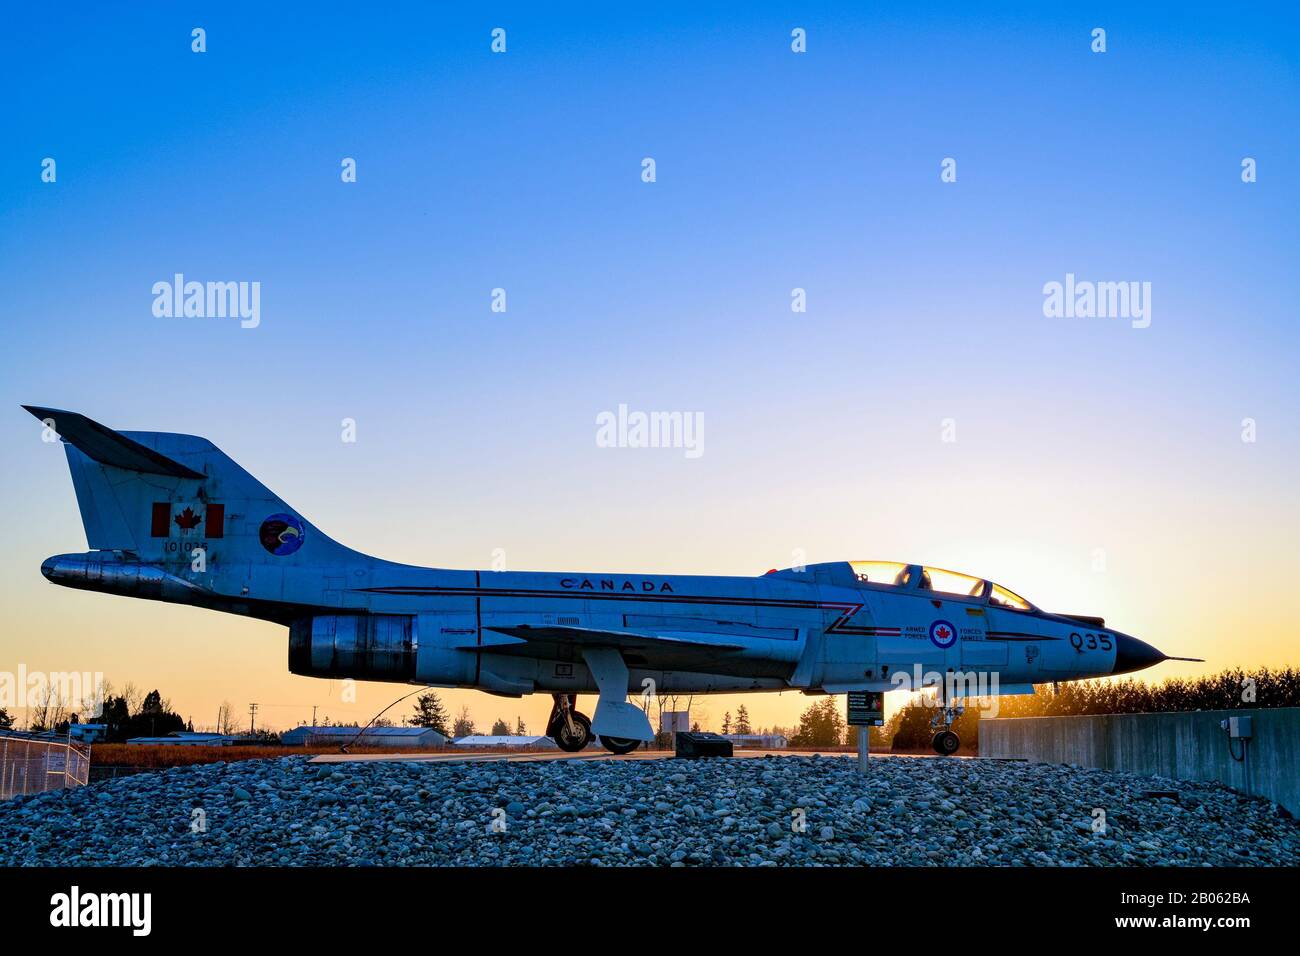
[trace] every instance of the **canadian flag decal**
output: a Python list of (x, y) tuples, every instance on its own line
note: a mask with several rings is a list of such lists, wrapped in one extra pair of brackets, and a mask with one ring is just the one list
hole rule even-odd
[(151, 521), (151, 537), (170, 537), (173, 526), (183, 533), (190, 532), (203, 524), (203, 533), (209, 538), (224, 538), (224, 505), (209, 503), (204, 506), (201, 502), (198, 510), (192, 505), (179, 506), (168, 502), (154, 502), (152, 506)]

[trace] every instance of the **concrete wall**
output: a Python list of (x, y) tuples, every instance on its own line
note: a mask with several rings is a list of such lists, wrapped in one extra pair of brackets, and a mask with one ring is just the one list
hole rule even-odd
[[(1300, 818), (1300, 707), (1247, 710), (998, 719), (980, 721), (979, 752), (982, 757), (1017, 757), (1036, 762), (1067, 763), (1189, 780), (1219, 782), (1241, 792), (1266, 797)], [(1253, 734), (1243, 763), (1230, 757), (1226, 734), (1219, 726), (1224, 717), (1253, 716)], [(1240, 742), (1233, 747), (1240, 757)]]

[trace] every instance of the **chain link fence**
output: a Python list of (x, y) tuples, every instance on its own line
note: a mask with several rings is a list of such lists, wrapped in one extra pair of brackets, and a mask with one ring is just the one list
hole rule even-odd
[(0, 732), (0, 799), (7, 799), (18, 794), (28, 794), (83, 785), (88, 782), (90, 765), (90, 745), (74, 741), (70, 738), (52, 739)]

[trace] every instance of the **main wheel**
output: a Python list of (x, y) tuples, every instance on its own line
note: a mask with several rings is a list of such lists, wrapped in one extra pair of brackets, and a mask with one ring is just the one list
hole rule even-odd
[(641, 741), (636, 739), (615, 737), (602, 735), (599, 738), (602, 745), (612, 753), (620, 755), (629, 753), (640, 747)]
[(573, 731), (569, 729), (568, 722), (561, 718), (557, 723), (551, 736), (561, 750), (572, 753), (580, 751), (588, 745), (592, 738), (590, 719), (581, 713), (572, 712)]
[(935, 734), (932, 741), (933, 748), (938, 754), (946, 756), (953, 754), (959, 749), (960, 745), (959, 736), (950, 730), (944, 730)]

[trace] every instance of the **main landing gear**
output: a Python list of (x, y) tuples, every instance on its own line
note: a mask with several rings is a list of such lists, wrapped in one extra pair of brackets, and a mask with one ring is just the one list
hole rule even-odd
[[(547, 725), (547, 736), (551, 737), (562, 751), (576, 753), (588, 746), (592, 739), (591, 720), (585, 715), (576, 711), (576, 695), (554, 694), (554, 706)], [(609, 751), (615, 754), (629, 754), (640, 745), (641, 741), (634, 739), (600, 735), (600, 742)]]
[(943, 756), (949, 756), (957, 752), (960, 746), (960, 740), (957, 734), (951, 730), (951, 726), (964, 712), (964, 708), (961, 704), (954, 705), (945, 699), (941, 707), (931, 721), (932, 727), (938, 728), (932, 739), (932, 746), (936, 753)]
[(547, 736), (551, 737), (562, 751), (573, 753), (581, 751), (590, 743), (592, 736), (590, 719), (574, 709), (576, 705), (576, 695), (555, 694), (553, 710), (547, 724)]

